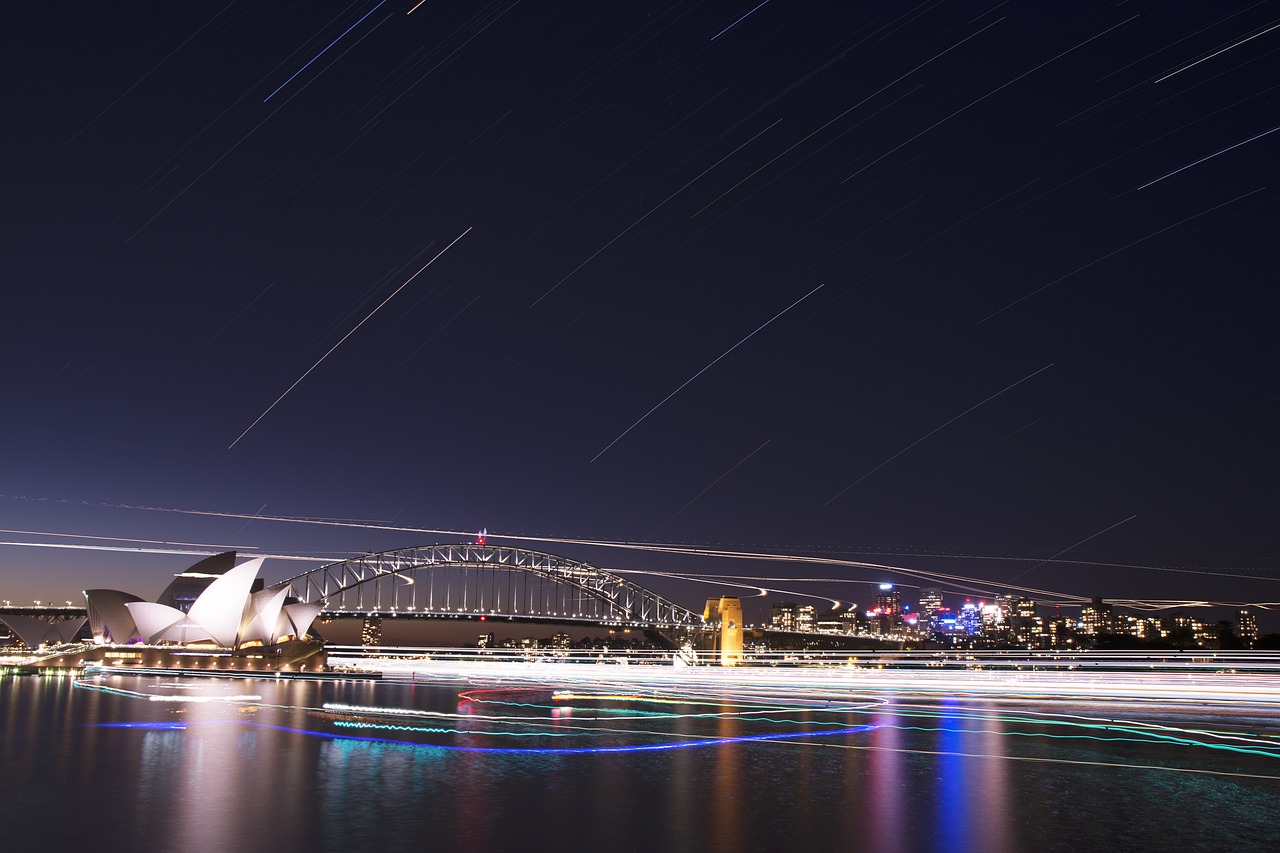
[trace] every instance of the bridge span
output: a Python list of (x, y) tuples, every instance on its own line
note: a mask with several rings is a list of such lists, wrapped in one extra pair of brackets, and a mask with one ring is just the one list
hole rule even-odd
[(284, 581), (300, 601), (321, 604), (325, 616), (368, 615), (396, 618), (485, 618), (588, 624), (659, 630), (699, 629), (709, 627), (703, 616), (616, 574), (582, 562), (539, 551), (501, 545), (484, 545), (467, 543), (421, 546), (368, 554), (309, 570)]

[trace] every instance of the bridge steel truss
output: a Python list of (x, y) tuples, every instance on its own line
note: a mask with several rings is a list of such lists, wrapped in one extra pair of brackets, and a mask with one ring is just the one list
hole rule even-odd
[(547, 553), (499, 545), (439, 544), (369, 554), (313, 569), (287, 580), (300, 601), (321, 604), (326, 613), (376, 614), (402, 616), (470, 618), (489, 616), (546, 621), (588, 622), (627, 627), (666, 629), (704, 627), (704, 618), (635, 583), (591, 565)]

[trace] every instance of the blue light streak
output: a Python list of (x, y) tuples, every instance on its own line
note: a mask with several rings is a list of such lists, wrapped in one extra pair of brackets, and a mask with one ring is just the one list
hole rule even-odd
[(335, 44), (384, 4), (388, 0), (382, 0), (376, 6), (358, 20), (291, 76), (275, 90), (262, 100), (265, 103), (317, 60)]
[(426, 750), (467, 753), (526, 755), (568, 755), (665, 751), (753, 742), (766, 742), (811, 737), (860, 734), (879, 727), (871, 724), (828, 730), (762, 734), (667, 743), (593, 747), (477, 747), (450, 745), (427, 744), (395, 739), (330, 733), (292, 727), (241, 720), (221, 720), (184, 723), (160, 722), (104, 723), (89, 726), (95, 728), (117, 728), (162, 730), (189, 729), (199, 726), (238, 725), (279, 731), (332, 740), (403, 746)]

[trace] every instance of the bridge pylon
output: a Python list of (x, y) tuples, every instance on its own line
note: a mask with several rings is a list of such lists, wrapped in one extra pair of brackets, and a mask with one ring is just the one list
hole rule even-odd
[(714, 650), (718, 652), (718, 663), (722, 666), (736, 666), (742, 663), (743, 655), (742, 608), (740, 598), (736, 596), (722, 596), (718, 599), (713, 597), (707, 599), (703, 615), (706, 622), (717, 627), (717, 631), (713, 634)]

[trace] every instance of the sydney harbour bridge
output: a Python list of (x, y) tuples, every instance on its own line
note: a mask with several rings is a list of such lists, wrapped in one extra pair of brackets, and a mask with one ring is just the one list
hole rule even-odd
[(464, 544), (440, 544), (372, 553), (309, 570), (284, 581), (301, 602), (321, 604), (323, 616), (377, 616), (385, 618), (495, 618), (519, 621), (574, 623), (660, 630), (703, 628), (705, 617), (617, 574), (585, 563), (543, 552), (498, 545)]

